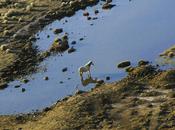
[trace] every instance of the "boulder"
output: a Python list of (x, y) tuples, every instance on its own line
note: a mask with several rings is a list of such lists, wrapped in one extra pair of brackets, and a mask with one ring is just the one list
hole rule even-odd
[(125, 68), (131, 65), (131, 62), (129, 61), (124, 61), (120, 63), (116, 66), (119, 68)]

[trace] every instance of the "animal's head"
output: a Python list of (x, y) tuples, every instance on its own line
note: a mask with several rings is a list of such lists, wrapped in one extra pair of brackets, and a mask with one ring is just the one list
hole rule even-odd
[(94, 65), (95, 64), (91, 61), (89, 61), (88, 64), (88, 65), (92, 66), (90, 65)]

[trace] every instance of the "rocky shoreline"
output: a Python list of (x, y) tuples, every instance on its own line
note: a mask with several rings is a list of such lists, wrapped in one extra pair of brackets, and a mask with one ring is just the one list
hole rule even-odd
[(147, 129), (172, 130), (175, 128), (174, 111), (175, 105), (174, 98), (175, 100), (174, 84), (175, 70), (162, 70), (157, 67), (150, 64), (142, 65), (139, 64), (137, 67), (132, 67), (132, 70), (128, 72), (128, 76), (120, 81), (112, 83), (105, 83), (99, 84), (89, 92), (85, 92), (81, 91), (76, 92), (74, 96), (66, 97), (52, 106), (44, 109), (42, 112), (36, 112), (32, 114), (28, 114), (9, 116), (0, 116), (1, 121), (0, 124), (0, 129), (28, 129), (33, 130), (44, 129), (51, 130), (56, 129), (65, 130), (69, 129), (73, 130), (82, 129), (106, 129), (104, 130), (113, 129), (122, 130)]
[[(0, 78), (1, 76), (0, 84), (0, 88), (6, 88), (8, 82), (16, 78), (20, 78), (23, 74), (24, 75), (31, 73), (37, 70), (36, 68), (38, 63), (48, 56), (48, 52), (44, 52), (44, 54), (38, 54), (36, 46), (32, 45), (32, 42), (36, 40), (35, 33), (37, 32), (50, 23), (57, 19), (60, 19), (66, 16), (72, 16), (77, 10), (84, 9), (88, 6), (91, 6), (96, 4), (100, 1), (96, 0), (92, 0), (78, 1), (79, 0), (71, 1), (60, 1), (52, 0), (54, 1), (47, 0), (41, 1), (43, 2), (37, 1), (27, 1), (19, 2), (21, 1), (14, 2), (10, 0), (8, 1), (1, 2), (0, 14), (0, 23), (1, 23), (0, 27), (3, 31), (0, 34), (0, 46), (1, 44), (0, 52), (0, 56), (2, 60), (0, 64)], [(26, 9), (30, 7), (32, 9)], [(9, 10), (6, 13), (5, 10)], [(50, 3), (48, 5), (45, 3)], [(15, 7), (18, 5), (19, 7)]]

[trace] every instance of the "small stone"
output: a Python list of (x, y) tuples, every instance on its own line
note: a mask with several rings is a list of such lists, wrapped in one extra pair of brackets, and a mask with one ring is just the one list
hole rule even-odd
[(94, 13), (97, 14), (100, 12), (97, 10), (95, 10)]
[(19, 85), (15, 85), (14, 88), (19, 88), (21, 86)]
[(49, 80), (49, 78), (50, 77), (46, 76), (42, 79), (47, 80)]
[(71, 44), (74, 45), (76, 44), (76, 41), (72, 41)]
[(56, 29), (54, 30), (54, 34), (58, 34), (63, 32), (63, 29), (61, 27), (60, 29)]
[(87, 20), (91, 20), (92, 18), (91, 17), (87, 17)]
[(78, 39), (81, 41), (85, 39), (83, 38)]
[(88, 12), (84, 12), (83, 15), (84, 16), (89, 16), (89, 13)]
[(107, 75), (106, 80), (110, 80), (110, 77), (108, 76)]
[(65, 68), (62, 69), (62, 72), (66, 72), (68, 70), (66, 66)]
[(60, 81), (60, 84), (63, 84), (63, 81)]
[(124, 61), (120, 63), (119, 63), (117, 67), (120, 68), (125, 68), (131, 65), (131, 62), (129, 61)]
[(24, 88), (23, 87), (21, 91), (24, 92), (27, 90)]
[(47, 35), (47, 38), (50, 38), (50, 35)]

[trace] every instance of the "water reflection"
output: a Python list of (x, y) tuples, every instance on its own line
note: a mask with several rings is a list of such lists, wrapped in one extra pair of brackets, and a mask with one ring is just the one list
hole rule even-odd
[(91, 78), (93, 77), (89, 75), (88, 77), (84, 79), (82, 75), (81, 78), (81, 82), (84, 87), (89, 85), (89, 84), (93, 83), (95, 83), (93, 84), (98, 83), (98, 79), (96, 78)]

